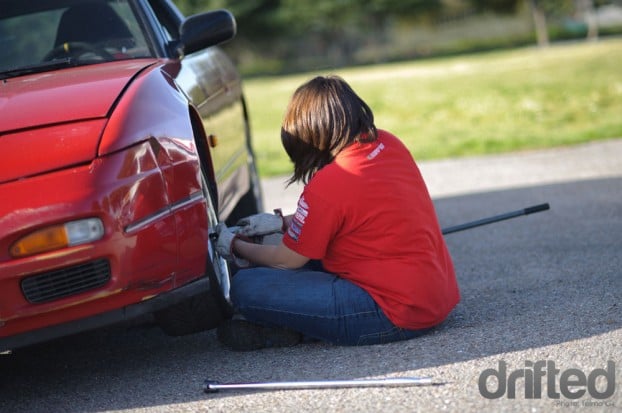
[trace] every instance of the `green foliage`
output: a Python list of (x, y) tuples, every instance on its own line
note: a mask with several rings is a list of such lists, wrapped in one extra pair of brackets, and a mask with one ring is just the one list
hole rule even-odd
[(575, 6), (575, 0), (536, 0), (535, 3), (549, 16), (562, 16), (572, 12)]
[(223, 8), (230, 10), (236, 17), (238, 23), (239, 35), (245, 39), (268, 39), (280, 36), (297, 36), (310, 32), (334, 34), (347, 25), (362, 25), (385, 20), (391, 17), (414, 17), (441, 11), (441, 0), (370, 0), (363, 2), (359, 0), (211, 0), (204, 1), (196, 0), (177, 0), (176, 3), (186, 15), (207, 10)]
[(516, 12), (519, 6), (522, 1), (520, 0), (472, 0), (472, 3), (480, 10), (490, 10), (496, 13), (505, 14), (511, 14)]
[(201, 12), (212, 9), (211, 5), (212, 1), (194, 0), (174, 0), (174, 2), (181, 12), (185, 14), (185, 15), (189, 15)]
[[(237, 37), (226, 45), (227, 50), (237, 63), (244, 75), (279, 74), (411, 59), (417, 57), (455, 54), (536, 42), (544, 45), (549, 40), (585, 37), (587, 33), (586, 26), (577, 13), (578, 0), (293, 0), (174, 0), (186, 15), (221, 8), (229, 9), (237, 19)], [(487, 37), (451, 29), (461, 27), (479, 19), (489, 25), (476, 30), (481, 32), (491, 27), (505, 25), (505, 34), (493, 29)], [(453, 32), (453, 39), (436, 40), (444, 33)], [(591, 0), (595, 6), (608, 0)], [(500, 23), (492, 22), (487, 16), (494, 16)], [(515, 29), (522, 25), (521, 33)]]
[(258, 40), (273, 38), (287, 32), (286, 28), (282, 23), (280, 16), (282, 5), (280, 0), (210, 0), (202, 3), (206, 4), (208, 9), (219, 9), (223, 8), (232, 12), (236, 18), (238, 29), (238, 36), (245, 40), (249, 39)]

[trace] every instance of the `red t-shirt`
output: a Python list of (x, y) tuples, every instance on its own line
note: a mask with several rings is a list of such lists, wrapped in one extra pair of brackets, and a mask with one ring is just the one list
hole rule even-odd
[(409, 329), (427, 328), (442, 322), (459, 301), (459, 292), (452, 261), (439, 226), (435, 210), (422, 176), (410, 153), (398, 138), (380, 129), (378, 139), (371, 143), (354, 143), (338, 154), (335, 160), (316, 173), (304, 188), (291, 224), (282, 241), (288, 248), (311, 259), (321, 259), (326, 270), (354, 283), (367, 291), (396, 326)]

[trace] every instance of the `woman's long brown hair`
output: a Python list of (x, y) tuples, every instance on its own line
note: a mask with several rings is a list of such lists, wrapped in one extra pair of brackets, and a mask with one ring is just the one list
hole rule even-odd
[(332, 161), (339, 152), (355, 141), (364, 142), (374, 141), (378, 136), (374, 121), (373, 113), (369, 107), (342, 78), (335, 76), (322, 77), (318, 76), (303, 84), (295, 91), (286, 110), (281, 130), (282, 143), (287, 153), (294, 164), (294, 172), (288, 183), (300, 181), (306, 184), (317, 171)]

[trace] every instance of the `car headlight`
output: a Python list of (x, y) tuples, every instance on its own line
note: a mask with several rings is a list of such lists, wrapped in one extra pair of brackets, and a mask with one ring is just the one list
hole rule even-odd
[(23, 257), (35, 254), (96, 241), (102, 238), (104, 234), (104, 229), (102, 221), (98, 218), (88, 218), (69, 222), (53, 226), (47, 227), (29, 234), (16, 241), (10, 248), (10, 255), (15, 258)]

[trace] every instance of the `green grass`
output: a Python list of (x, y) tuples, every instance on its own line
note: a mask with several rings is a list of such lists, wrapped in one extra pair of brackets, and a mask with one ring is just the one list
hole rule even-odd
[(592, 140), (622, 137), (622, 39), (610, 39), (592, 43), (586, 42), (558, 45), (545, 49), (529, 48), (507, 51), (346, 69), (290, 76), (247, 79), (245, 85), (260, 175), (267, 176), (291, 173), (291, 165), (281, 146), (279, 131), (284, 110), (294, 89), (316, 74), (336, 74), (342, 76), (370, 106), (374, 112), (377, 127), (391, 131), (402, 139), (417, 160), (486, 154), (580, 143)]

